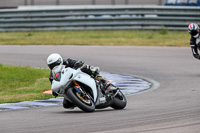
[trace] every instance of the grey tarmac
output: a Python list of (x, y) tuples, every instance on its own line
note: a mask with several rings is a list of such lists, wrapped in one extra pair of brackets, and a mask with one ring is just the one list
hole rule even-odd
[(120, 133), (198, 133), (200, 129), (200, 86), (199, 82), (200, 76), (200, 61), (193, 58), (190, 47), (161, 47), (115, 46), (41, 46), (18, 46), (12, 45), (10, 46), (0, 45), (0, 63), (5, 64), (21, 66), (42, 67), (47, 68), (46, 63), (46, 59), (48, 55), (54, 52), (60, 53), (65, 58), (71, 57), (71, 58), (84, 60), (88, 64), (94, 65), (100, 67), (102, 71), (119, 74), (129, 75), (143, 77), (157, 81), (160, 85), (158, 88), (134, 95), (127, 96), (128, 103), (126, 108), (123, 110), (114, 110), (110, 108), (97, 110), (93, 113), (85, 113), (78, 109), (72, 110), (66, 110), (61, 106), (46, 107), (13, 111), (0, 112), (0, 133), (50, 133), (60, 132), (77, 133), (109, 133), (113, 132)]

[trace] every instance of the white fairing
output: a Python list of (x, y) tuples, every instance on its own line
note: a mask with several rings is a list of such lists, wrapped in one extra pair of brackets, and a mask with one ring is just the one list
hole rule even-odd
[(78, 81), (88, 86), (92, 89), (94, 96), (94, 102), (96, 101), (97, 97), (97, 91), (96, 84), (93, 78), (92, 78), (88, 75), (85, 73), (84, 73), (79, 69), (76, 70), (68, 67), (69, 68), (64, 68), (64, 65), (63, 67), (59, 67), (52, 70), (53, 74), (53, 77), (55, 77), (55, 74), (59, 72), (61, 72), (61, 77), (60, 81), (53, 80), (51, 88), (52, 90), (53, 91), (59, 94), (64, 95), (65, 89), (67, 89), (68, 85), (72, 82), (70, 81)]
[(83, 73), (79, 74), (79, 75), (75, 77), (75, 80), (80, 82), (83, 83), (91, 88), (92, 88), (93, 93), (94, 97), (95, 100), (93, 101), (96, 101), (97, 95), (97, 91), (96, 84), (93, 78), (92, 78), (88, 75), (84, 73)]

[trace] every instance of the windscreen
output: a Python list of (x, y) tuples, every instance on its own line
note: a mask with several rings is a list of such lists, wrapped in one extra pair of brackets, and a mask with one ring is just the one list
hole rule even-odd
[(61, 72), (59, 72), (55, 74), (54, 79), (54, 80), (59, 81), (60, 81), (61, 77)]

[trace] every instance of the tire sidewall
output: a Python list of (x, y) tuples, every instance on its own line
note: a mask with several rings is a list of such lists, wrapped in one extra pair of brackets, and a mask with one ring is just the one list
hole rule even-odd
[(126, 107), (127, 103), (126, 97), (124, 95), (121, 91), (117, 92), (120, 93), (122, 95), (123, 99), (121, 101), (119, 98), (115, 97), (113, 100), (113, 104), (111, 106), (112, 108), (117, 109), (122, 109)]
[(66, 94), (67, 96), (72, 102), (73, 103), (78, 107), (84, 111), (87, 112), (93, 112), (95, 109), (95, 105), (93, 101), (91, 100), (90, 99), (91, 105), (88, 105), (83, 102), (78, 98), (74, 92), (74, 89), (73, 88), (69, 88), (68, 90), (67, 88)]

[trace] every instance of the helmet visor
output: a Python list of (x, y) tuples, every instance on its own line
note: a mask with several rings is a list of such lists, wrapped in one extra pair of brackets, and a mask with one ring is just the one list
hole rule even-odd
[(56, 66), (60, 65), (61, 64), (61, 60), (59, 58), (57, 61), (53, 63), (48, 65), (48, 66), (51, 70)]
[(198, 31), (196, 30), (192, 30), (190, 34), (193, 36), (197, 35), (198, 33)]

